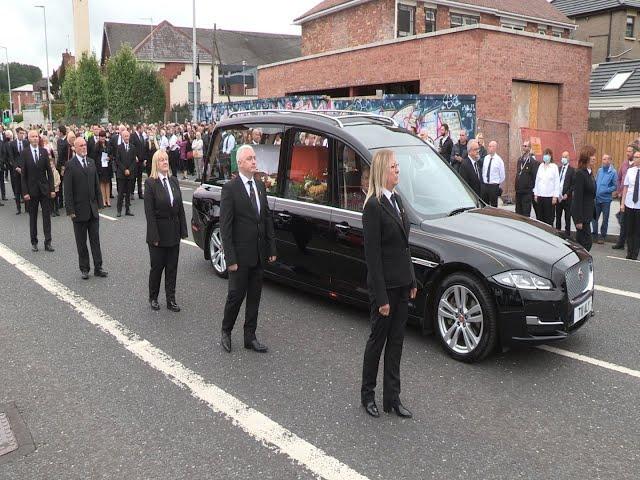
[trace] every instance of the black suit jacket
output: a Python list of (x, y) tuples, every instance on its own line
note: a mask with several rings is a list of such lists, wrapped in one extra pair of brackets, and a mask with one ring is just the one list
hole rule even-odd
[(240, 175), (236, 177), (222, 187), (220, 214), (220, 226), (223, 246), (227, 265), (254, 266), (259, 263), (265, 265), (269, 257), (276, 256), (276, 251), (273, 221), (268, 204), (265, 186), (260, 180), (254, 181), (258, 192), (257, 200), (261, 211), (258, 219)]
[[(116, 158), (116, 178), (124, 178), (133, 179), (136, 175), (136, 150), (130, 142), (128, 151), (126, 151), (124, 142), (121, 145), (117, 147)], [(125, 170), (129, 170), (129, 176), (125, 176)]]
[(96, 141), (95, 136), (91, 136), (87, 142), (87, 155), (95, 161), (97, 161), (100, 159), (97, 159), (94, 152), (96, 147), (97, 142)]
[(20, 156), (21, 168), (22, 195), (28, 194), (32, 197), (47, 196), (54, 191), (54, 184), (53, 173), (49, 162), (49, 158), (47, 150), (43, 148), (38, 148), (38, 161), (35, 163), (30, 146), (22, 150), (22, 155)]
[[(459, 171), (460, 175), (465, 181), (474, 191), (479, 197), (481, 194), (481, 187), (482, 183), (480, 179), (476, 173), (471, 160), (468, 156), (465, 156), (460, 167)], [(482, 173), (482, 161), (478, 161), (477, 164), (480, 174)]]
[(571, 215), (575, 224), (583, 224), (583, 229), (587, 229), (591, 226), (587, 224), (592, 221), (594, 217), (595, 204), (596, 184), (595, 180), (586, 169), (578, 169), (575, 173), (575, 178), (573, 196), (571, 207)]
[(440, 155), (451, 164), (451, 156), (454, 145), (452, 139), (448, 135), (445, 140), (441, 138), (437, 140), (436, 145), (439, 150)]
[[(7, 147), (7, 161), (9, 162), (12, 169), (21, 168), (21, 157), (20, 153), (18, 149), (18, 141), (17, 139), (10, 142), (10, 143)], [(29, 148), (29, 144), (26, 139), (22, 141), (23, 147), (22, 151), (23, 151)]]
[(170, 176), (168, 180), (174, 199), (172, 206), (169, 195), (159, 179), (150, 178), (146, 179), (144, 189), (144, 203), (147, 228), (146, 241), (150, 244), (157, 242), (159, 247), (172, 247), (178, 245), (181, 239), (188, 237), (188, 233), (185, 212), (179, 185), (177, 178)]
[(144, 154), (145, 144), (144, 137), (138, 137), (138, 132), (133, 132), (130, 136), (130, 144), (134, 146), (135, 152), (136, 150), (137, 161), (140, 167), (138, 171), (141, 171), (142, 164), (144, 160)]
[(95, 218), (99, 218), (99, 214), (98, 210), (103, 207), (103, 199), (101, 194), (96, 166), (94, 161), (89, 157), (86, 158), (87, 162), (87, 168), (83, 167), (76, 155), (67, 163), (64, 178), (64, 192), (66, 211), (68, 216), (75, 215), (74, 222), (85, 222)]
[(409, 221), (400, 198), (396, 196), (401, 215), (383, 194), (379, 200), (373, 195), (365, 204), (362, 218), (364, 239), (365, 257), (367, 268), (367, 283), (370, 297), (378, 308), (389, 303), (387, 289), (407, 286), (416, 287), (416, 282), (408, 239), (410, 228)]
[[(575, 179), (575, 169), (570, 166), (566, 166), (567, 169), (565, 175), (564, 181), (562, 187), (562, 195), (567, 195), (567, 200), (571, 200), (573, 192)], [(562, 169), (562, 164), (559, 168), (559, 174)]]
[(533, 154), (530, 154), (521, 156), (517, 163), (517, 168), (515, 180), (515, 189), (516, 193), (527, 194), (533, 194), (537, 173), (540, 163), (538, 162)]

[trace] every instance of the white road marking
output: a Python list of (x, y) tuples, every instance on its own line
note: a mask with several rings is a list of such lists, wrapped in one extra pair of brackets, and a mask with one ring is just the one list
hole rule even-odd
[(191, 241), (182, 239), (181, 242), (188, 245), (195, 247), (197, 247), (197, 244)]
[(595, 285), (595, 290), (613, 294), (638, 299), (640, 299), (640, 293), (633, 292), (607, 287), (599, 285)]
[(192, 205), (192, 202), (187, 201), (183, 201), (183, 203), (188, 205)]
[(112, 217), (105, 214), (99, 213), (99, 215), (100, 217), (110, 221), (118, 221), (117, 219)]
[(640, 261), (638, 260), (627, 259), (625, 258), (614, 256), (607, 256), (606, 258), (618, 260), (629, 262), (638, 263), (640, 263)]
[(176, 385), (189, 391), (192, 396), (208, 405), (214, 411), (223, 415), (257, 441), (262, 443), (277, 452), (284, 454), (319, 477), (332, 480), (366, 480), (367, 478), (285, 428), (215, 385), (207, 382), (203, 377), (189, 369), (138, 335), (97, 307), (4, 245), (0, 242), (0, 257), (6, 261), (54, 296), (71, 306), (89, 322), (102, 331), (110, 335), (126, 349), (148, 365), (164, 375)]
[(640, 379), (640, 371), (621, 366), (608, 362), (600, 360), (576, 353), (547, 345), (542, 345), (537, 347), (539, 349), (587, 363), (620, 373), (626, 374)]

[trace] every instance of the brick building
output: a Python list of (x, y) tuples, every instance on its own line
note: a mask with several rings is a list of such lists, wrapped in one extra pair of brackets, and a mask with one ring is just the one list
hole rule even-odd
[(258, 68), (261, 98), (298, 94), (323, 94), (335, 97), (375, 95), (381, 93), (448, 94), (476, 95), (479, 130), (483, 130), (486, 138), (496, 138), (501, 144), (500, 152), (507, 160), (508, 188), (512, 183), (520, 142), (519, 127), (566, 131), (574, 134), (575, 145), (581, 145), (587, 130), (591, 52), (591, 44), (570, 39), (574, 24), (545, 0), (435, 0), (427, 2), (404, 0), (325, 0), (294, 21), (302, 26), (302, 57)]
[(40, 99), (37, 99), (33, 84), (27, 84), (11, 89), (11, 98), (13, 106), (13, 115), (22, 113), (23, 110), (27, 108), (33, 108), (40, 103)]

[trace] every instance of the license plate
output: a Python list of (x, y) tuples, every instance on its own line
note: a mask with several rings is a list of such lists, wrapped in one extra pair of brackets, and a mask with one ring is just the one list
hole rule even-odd
[(593, 300), (591, 296), (587, 300), (575, 308), (574, 310), (573, 325), (581, 320), (587, 315), (591, 313), (592, 309), (592, 304)]

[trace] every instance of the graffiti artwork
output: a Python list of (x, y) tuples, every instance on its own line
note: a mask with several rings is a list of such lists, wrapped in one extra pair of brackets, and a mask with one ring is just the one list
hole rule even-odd
[(200, 121), (219, 121), (227, 117), (230, 112), (249, 110), (281, 109), (294, 110), (340, 110), (361, 111), (379, 114), (393, 118), (401, 126), (416, 132), (425, 129), (431, 139), (437, 138), (440, 125), (444, 123), (449, 124), (453, 139), (457, 139), (460, 129), (466, 129), (471, 139), (476, 132), (476, 97), (471, 95), (385, 95), (381, 98), (358, 97), (342, 99), (333, 99), (322, 96), (307, 96), (274, 98), (208, 105), (200, 105), (199, 114)]

